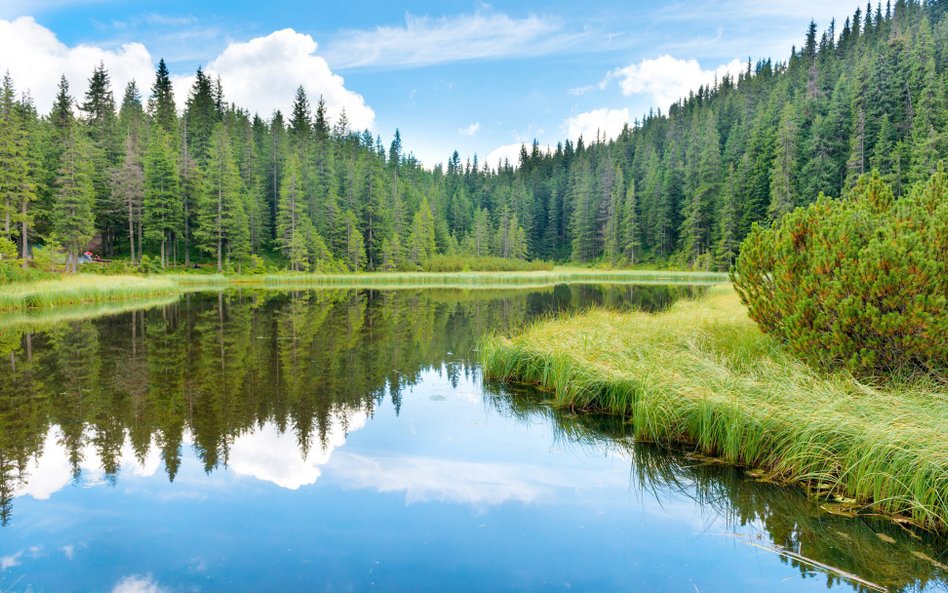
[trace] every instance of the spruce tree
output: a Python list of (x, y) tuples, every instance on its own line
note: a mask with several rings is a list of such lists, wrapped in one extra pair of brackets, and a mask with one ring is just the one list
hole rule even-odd
[(89, 157), (90, 149), (88, 141), (74, 126), (70, 126), (66, 131), (65, 145), (56, 175), (55, 196), (53, 211), (53, 237), (65, 247), (67, 256), (66, 263), (67, 271), (77, 272), (80, 253), (94, 233), (94, 216), (95, 194), (92, 179), (92, 162)]
[(635, 189), (634, 179), (630, 178), (627, 187), (622, 205), (620, 239), (623, 258), (631, 265), (635, 264), (640, 245), (640, 229), (638, 207)]
[(164, 59), (160, 59), (157, 67), (155, 81), (151, 88), (151, 97), (149, 101), (149, 111), (156, 124), (168, 135), (175, 135), (177, 128), (177, 115), (172, 84), (169, 73)]
[[(280, 188), (276, 220), (276, 246), (290, 258), (291, 244), (301, 225), (301, 220), (305, 215), (305, 205), (304, 184), (299, 159), (296, 153), (291, 153), (287, 158), (284, 168), (282, 182)], [(294, 267), (291, 257), (291, 270), (300, 271)]]
[(159, 255), (161, 266), (166, 268), (170, 259), (170, 247), (174, 233), (177, 228), (182, 214), (179, 208), (178, 195), (179, 183), (171, 138), (159, 125), (152, 132), (144, 162), (144, 238), (159, 244)]
[(423, 198), (418, 210), (414, 216), (409, 237), (408, 250), (409, 259), (415, 264), (422, 267), (435, 255), (436, 248), (435, 243), (435, 225), (434, 218), (427, 200)]

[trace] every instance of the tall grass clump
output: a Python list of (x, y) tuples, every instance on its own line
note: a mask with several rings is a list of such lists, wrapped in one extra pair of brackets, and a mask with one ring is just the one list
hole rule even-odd
[(813, 205), (794, 211), (769, 228), (755, 227), (741, 248), (733, 273), (734, 283), (753, 320), (795, 352), (822, 367), (843, 367), (862, 377), (878, 377), (919, 371), (945, 375), (948, 371), (948, 181), (940, 168), (926, 184), (920, 184), (899, 200), (878, 172), (863, 176), (844, 199), (835, 200), (821, 196)]
[(53, 279), (0, 286), (0, 311), (14, 311), (81, 304), (92, 304), (176, 294), (180, 291), (179, 287), (173, 280), (164, 278), (149, 278), (125, 276), (65, 275)]
[(948, 529), (948, 448), (945, 441), (948, 424), (948, 397), (944, 385), (926, 377), (881, 386), (861, 382), (844, 371), (824, 374), (799, 361), (776, 341), (759, 330), (730, 287), (712, 287), (704, 297), (677, 303), (661, 314), (594, 311), (538, 323), (512, 339), (492, 336), (481, 345), (481, 357), (487, 377), (536, 384), (553, 393), (553, 405), (630, 416), (637, 439), (666, 444), (685, 445), (735, 464), (767, 469), (775, 479), (819, 485), (822, 491), (850, 499), (871, 512), (906, 517), (922, 527), (938, 530)]

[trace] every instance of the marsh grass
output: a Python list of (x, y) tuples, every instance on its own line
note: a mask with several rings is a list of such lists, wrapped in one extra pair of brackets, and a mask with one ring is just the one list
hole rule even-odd
[(492, 335), (481, 344), (480, 354), (487, 377), (535, 384), (552, 392), (554, 405), (576, 409), (604, 411), (631, 417), (637, 439), (665, 444), (685, 445), (733, 464), (765, 469), (774, 480), (806, 483), (826, 496), (852, 503), (861, 511), (902, 517), (931, 530), (948, 530), (948, 394), (943, 384), (924, 376), (891, 381), (881, 386), (862, 383), (845, 373), (821, 374), (798, 361), (756, 327), (730, 287), (721, 286), (694, 300), (680, 301), (661, 314), (627, 313), (597, 310), (537, 323), (512, 340)]
[(0, 286), (0, 311), (20, 311), (83, 304), (96, 304), (178, 294), (180, 289), (177, 283), (168, 278), (154, 277), (81, 275), (65, 275), (54, 279)]
[(672, 284), (707, 285), (727, 281), (726, 275), (711, 273), (636, 271), (605, 271), (589, 269), (558, 268), (553, 270), (510, 272), (383, 272), (336, 274), (323, 274), (289, 273), (258, 275), (217, 276), (194, 274), (171, 275), (167, 276), (180, 284), (229, 285), (243, 285), (281, 288), (286, 287), (332, 287), (389, 289), (437, 287), (484, 288), (526, 288), (583, 283), (610, 284), (614, 283), (663, 285)]

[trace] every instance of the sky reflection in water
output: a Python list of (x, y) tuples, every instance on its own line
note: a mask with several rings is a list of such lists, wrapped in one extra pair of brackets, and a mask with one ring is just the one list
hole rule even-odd
[[(699, 464), (628, 440), (627, 428), (614, 419), (577, 418), (542, 407), (537, 394), (512, 394), (508, 388), (483, 382), (469, 360), (477, 336), (490, 329), (508, 330), (544, 312), (604, 302), (613, 306), (643, 305), (621, 288), (561, 287), (558, 292), (477, 294), (442, 291), (390, 293), (362, 292), (203, 296), (157, 310), (31, 330), (28, 361), (25, 328), (11, 350), (19, 366), (0, 375), (5, 435), (0, 451), (8, 470), (7, 526), (0, 528), (0, 591), (101, 591), (130, 592), (303, 590), (468, 591), (499, 590), (800, 591), (858, 587), (749, 544), (776, 543), (894, 589), (945, 591), (944, 544), (917, 540), (891, 525), (827, 515), (799, 492), (745, 480), (737, 470)], [(679, 293), (652, 289), (646, 302), (666, 306)], [(170, 346), (184, 338), (189, 345), (181, 357)], [(93, 371), (80, 364), (86, 356), (98, 357)], [(36, 399), (50, 400), (50, 408), (36, 411)], [(34, 412), (23, 422), (25, 405)]]

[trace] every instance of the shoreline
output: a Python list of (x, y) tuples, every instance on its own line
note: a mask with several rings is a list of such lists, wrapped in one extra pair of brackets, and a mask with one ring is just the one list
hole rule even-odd
[(595, 310), (540, 322), (511, 338), (492, 336), (482, 341), (480, 355), (486, 379), (532, 384), (552, 394), (552, 406), (621, 415), (632, 422), (635, 438), (677, 448), (755, 470), (776, 482), (801, 484), (825, 500), (828, 512), (880, 514), (936, 532), (948, 532), (948, 453), (944, 446), (944, 427), (948, 425), (948, 391), (932, 378), (875, 386), (862, 383), (843, 373), (823, 374), (804, 365), (759, 331), (730, 287), (713, 287), (704, 297), (675, 303), (669, 310), (654, 314)]
[(325, 288), (413, 289), (431, 287), (485, 289), (508, 288), (535, 288), (575, 283), (656, 285), (661, 284), (710, 285), (727, 281), (727, 274), (671, 271), (600, 270), (562, 268), (549, 271), (507, 272), (381, 272), (338, 274), (316, 274), (294, 273), (255, 275), (195, 274), (119, 275), (76, 274), (35, 281), (0, 285), (0, 312), (26, 311), (76, 305), (131, 301), (205, 290), (218, 290), (243, 287), (279, 290)]

